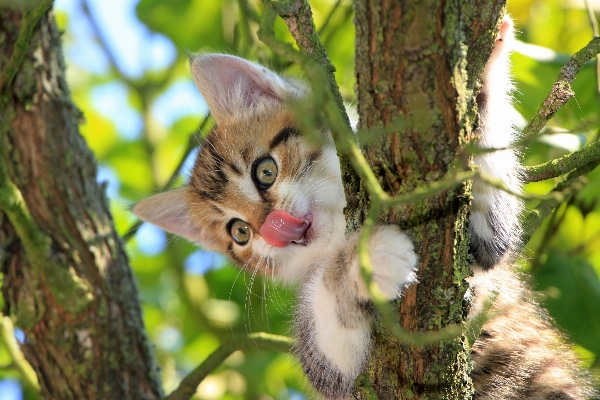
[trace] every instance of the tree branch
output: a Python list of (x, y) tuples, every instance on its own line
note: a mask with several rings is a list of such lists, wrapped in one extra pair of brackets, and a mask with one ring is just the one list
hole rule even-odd
[(577, 74), (585, 64), (588, 61), (600, 53), (600, 37), (595, 37), (582, 49), (572, 56), (568, 62), (562, 67), (557, 80), (550, 92), (540, 107), (537, 113), (523, 131), (524, 140), (521, 142), (530, 142), (536, 137), (545, 125), (554, 115), (574, 94), (571, 85)]
[(318, 30), (317, 35), (322, 35), (325, 31), (331, 21), (333, 16), (341, 4), (343, 0), (337, 0), (329, 12), (324, 22)]
[(580, 150), (566, 155), (557, 159), (552, 160), (539, 165), (534, 166), (524, 167), (525, 176), (524, 183), (536, 182), (552, 178), (554, 178), (579, 168), (595, 160), (600, 160), (600, 141), (596, 141)]
[(108, 44), (105, 37), (101, 31), (95, 18), (92, 14), (90, 9), (89, 0), (83, 0), (81, 4), (83, 12), (88, 19), (89, 25), (92, 29), (93, 33), (97, 40), (100, 46), (104, 52), (108, 59), (109, 63), (114, 71), (118, 74), (120, 79), (125, 82), (130, 86), (134, 86), (133, 83), (124, 73), (120, 68), (118, 64), (117, 59)]
[(228, 357), (237, 350), (245, 351), (253, 349), (267, 350), (271, 350), (283, 352), (288, 352), (293, 344), (292, 339), (282, 336), (265, 333), (255, 333), (253, 334), (240, 334), (223, 343), (198, 366), (183, 379), (177, 389), (167, 396), (165, 400), (189, 400), (196, 391), (197, 386)]
[(340, 91), (335, 78), (335, 73), (336, 69), (329, 59), (325, 48), (321, 42), (316, 29), (312, 15), (312, 10), (307, 0), (289, 0), (271, 3), (275, 9), (285, 22), (290, 32), (294, 38), (298, 47), (301, 52), (309, 57), (324, 69), (328, 78), (329, 88), (336, 104), (345, 118), (349, 127), (351, 125), (345, 109)]
[[(523, 234), (521, 239), (522, 243), (527, 243), (531, 238), (533, 234), (547, 217), (551, 214), (560, 203), (559, 198), (548, 198), (539, 202), (535, 209), (528, 213), (523, 219)], [(571, 171), (560, 180), (550, 192), (561, 192), (565, 194), (563, 201), (567, 200), (579, 190), (586, 181), (582, 181), (582, 176), (590, 172), (600, 164), (600, 158), (596, 158), (586, 164)]]
[(53, 3), (53, 0), (43, 0), (37, 7), (23, 17), (18, 38), (14, 46), (13, 52), (4, 69), (0, 81), (0, 93), (4, 93), (12, 83), (17, 73), (20, 68), (26, 54), (29, 49), (29, 43), (33, 35), (34, 29), (42, 16), (46, 13)]
[(6, 348), (9, 353), (12, 360), (15, 365), (20, 372), (24, 383), (35, 391), (39, 391), (39, 385), (36, 374), (31, 366), (25, 358), (18, 345), (14, 336), (14, 327), (10, 318), (1, 314), (0, 315), (0, 338), (4, 343)]
[[(96, 183), (96, 162), (77, 129), (76, 118), (79, 114), (68, 97), (58, 30), (51, 12), (47, 12), (39, 19), (20, 68), (0, 108), (0, 208), (7, 217), (2, 219), (2, 231), (7, 240), (2, 242), (2, 294), (7, 312), (27, 338), (21, 345), (22, 351), (38, 374), (41, 396), (45, 398), (146, 398), (164, 398), (151, 347), (144, 331), (137, 289), (121, 242), (116, 235), (102, 187)], [(0, 7), (0, 36), (8, 39), (8, 46), (0, 46), (3, 59), (8, 61), (14, 53), (11, 32), (23, 31), (21, 24), (25, 23), (22, 11)]]
[[(265, 4), (258, 34), (259, 39), (278, 54), (290, 60), (303, 67), (311, 82), (313, 90), (312, 97), (312, 106), (317, 110), (321, 105), (337, 147), (340, 141), (339, 137), (342, 131), (351, 133), (351, 137), (355, 139), (350, 128), (349, 120), (334, 75), (335, 69), (328, 58), (326, 51), (316, 32), (309, 4), (306, 0), (291, 0), (274, 2), (263, 0)], [(345, 211), (348, 231), (356, 230), (364, 216), (362, 204), (368, 202), (359, 178), (346, 153), (340, 152), (339, 157), (347, 205)], [(275, 20), (278, 15), (282, 15), (295, 38), (300, 51), (295, 50), (291, 45), (280, 41), (275, 37), (274, 26)]]

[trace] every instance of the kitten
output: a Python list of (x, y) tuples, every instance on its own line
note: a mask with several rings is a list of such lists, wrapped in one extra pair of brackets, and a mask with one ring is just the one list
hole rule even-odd
[[(201, 146), (188, 184), (182, 188), (153, 196), (136, 204), (133, 211), (140, 218), (186, 238), (207, 249), (222, 252), (243, 269), (279, 277), (285, 284), (299, 284), (300, 290), (294, 325), (295, 351), (310, 382), (323, 396), (333, 399), (347, 398), (355, 380), (366, 364), (370, 343), (370, 307), (369, 294), (360, 272), (356, 252), (358, 234), (345, 235), (344, 207), (345, 203), (338, 158), (329, 131), (321, 132), (324, 144), (317, 145), (305, 139), (296, 126), (294, 114), (286, 106), (286, 101), (303, 99), (309, 91), (303, 83), (281, 77), (259, 65), (229, 55), (203, 55), (191, 58), (191, 66), (195, 81), (206, 101), (217, 124)], [(514, 197), (476, 180), (470, 230), (476, 259), (485, 270), (500, 263), (518, 243), (520, 202)], [(481, 146), (505, 149), (511, 146), (513, 133), (510, 122), (503, 113), (510, 108), (508, 65), (508, 48), (513, 38), (512, 23), (506, 19), (483, 76), (484, 87), (481, 92)], [(402, 287), (414, 281), (417, 259), (411, 240), (395, 226), (376, 226), (369, 242), (374, 281), (389, 300), (395, 299)], [(492, 389), (502, 386), (503, 379), (510, 382), (510, 365), (505, 364), (511, 343), (497, 338), (507, 330), (493, 321), (474, 346), (474, 376), (477, 398), (524, 398), (494, 395)], [(518, 162), (513, 150), (508, 149), (477, 156), (475, 160), (483, 171), (501, 180), (516, 193), (520, 188)], [(482, 272), (472, 279), (479, 300), (505, 281)], [(573, 378), (565, 372), (565, 383), (553, 398), (580, 398), (571, 391)], [(503, 305), (521, 298), (520, 292), (501, 297)], [(529, 318), (538, 311), (530, 306), (524, 312)], [(493, 371), (494, 363), (504, 368), (499, 376)], [(548, 374), (556, 370), (541, 368)]]

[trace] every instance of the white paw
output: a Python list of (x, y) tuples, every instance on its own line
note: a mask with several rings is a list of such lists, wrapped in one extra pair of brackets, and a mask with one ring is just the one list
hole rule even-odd
[(373, 279), (387, 299), (394, 299), (402, 288), (406, 285), (416, 280), (415, 269), (417, 262), (417, 256), (414, 251), (414, 247), (408, 236), (402, 232), (395, 226), (377, 226), (374, 229), (369, 242), (370, 248), (370, 256), (373, 269)]

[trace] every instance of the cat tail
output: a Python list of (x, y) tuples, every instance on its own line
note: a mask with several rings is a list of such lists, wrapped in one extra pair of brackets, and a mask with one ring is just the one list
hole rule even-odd
[(518, 153), (513, 147), (516, 136), (511, 117), (514, 113), (511, 92), (513, 87), (510, 75), (510, 65), (509, 54), (514, 41), (514, 27), (511, 19), (507, 15), (501, 24), (499, 37), (486, 64), (482, 77), (483, 86), (477, 98), (480, 115), (480, 135), (478, 146), (489, 151), (476, 155), (474, 160), (481, 172), (490, 177), (501, 181), (508, 191), (492, 187), (478, 178), (473, 181), (473, 200), (470, 221), (471, 248), (477, 262), (485, 269), (489, 269), (500, 262), (518, 248), (521, 234), (520, 221), (523, 206), (521, 200), (513, 194), (521, 193), (521, 179), (522, 173)]
[[(328, 399), (347, 399), (357, 376), (361, 373), (367, 362), (370, 347), (371, 317), (373, 313), (373, 306), (359, 267), (356, 251), (358, 240), (358, 233), (354, 233), (338, 249), (328, 263), (319, 266), (302, 287), (294, 323), (295, 342), (294, 351), (299, 358), (306, 376), (317, 391)], [(415, 280), (414, 270), (417, 260), (412, 243), (408, 237), (393, 226), (376, 226), (369, 241), (370, 257), (373, 268), (373, 279), (387, 298), (391, 300), (397, 297), (402, 288)]]

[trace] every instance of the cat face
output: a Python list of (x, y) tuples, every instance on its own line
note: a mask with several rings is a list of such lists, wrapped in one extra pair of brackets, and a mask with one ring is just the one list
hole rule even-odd
[(194, 241), (206, 249), (218, 251), (228, 256), (238, 265), (253, 272), (258, 271), (292, 281), (301, 277), (312, 260), (322, 257), (328, 246), (343, 238), (345, 223), (343, 213), (345, 203), (337, 155), (328, 131), (322, 134), (325, 145), (309, 142), (297, 128), (294, 115), (286, 108), (285, 99), (302, 96), (305, 90), (295, 82), (289, 83), (264, 68), (234, 57), (210, 55), (194, 59), (192, 65), (197, 83), (217, 121), (217, 128), (207, 136), (200, 149), (187, 186), (143, 200), (134, 207), (134, 212), (141, 218)]
[[(240, 120), (221, 125), (207, 137), (197, 158), (186, 195), (190, 216), (207, 237), (204, 246), (226, 254), (235, 262), (245, 268), (289, 277), (302, 271), (289, 271), (284, 260), (316, 257), (334, 237), (343, 222), (343, 206), (339, 165), (333, 146), (319, 147), (309, 144), (295, 127), (293, 117), (283, 109), (256, 115), (252, 120)], [(270, 230), (264, 224), (279, 222), (293, 226)]]

